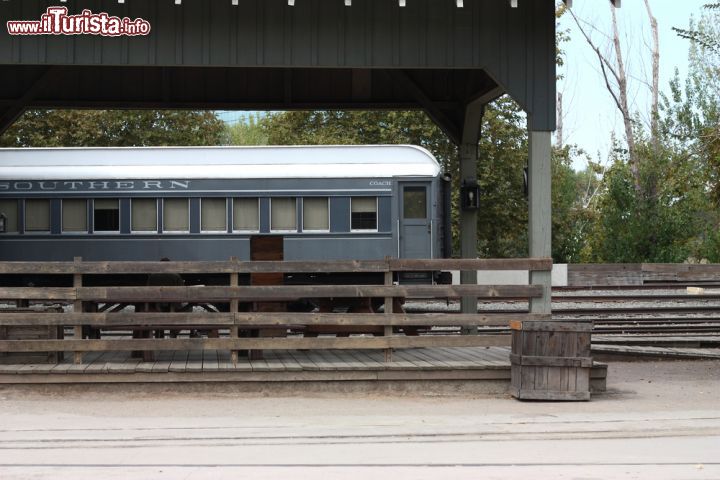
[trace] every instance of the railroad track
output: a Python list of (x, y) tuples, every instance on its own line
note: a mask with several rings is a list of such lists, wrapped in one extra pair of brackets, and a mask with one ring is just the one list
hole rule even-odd
[[(598, 354), (647, 355), (671, 358), (720, 358), (720, 293), (711, 292), (698, 295), (687, 293), (686, 287), (720, 288), (720, 282), (690, 282), (680, 285), (673, 283), (661, 283), (640, 286), (586, 287), (555, 288), (553, 292), (553, 315), (559, 320), (594, 320), (593, 351)], [(478, 307), (485, 314), (516, 312), (523, 313), (528, 311), (527, 301), (517, 300), (504, 303), (485, 301)], [(459, 310), (459, 305), (435, 303), (422, 305), (411, 303), (406, 306), (406, 311), (415, 313), (438, 311)], [(510, 332), (506, 327), (486, 327), (480, 329), (481, 333), (499, 333)]]

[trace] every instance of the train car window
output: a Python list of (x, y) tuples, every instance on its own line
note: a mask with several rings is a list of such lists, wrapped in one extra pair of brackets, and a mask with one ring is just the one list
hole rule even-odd
[(4, 232), (0, 232), (1, 233), (18, 233), (18, 200), (0, 200), (0, 213), (5, 219)]
[(377, 197), (351, 197), (351, 230), (377, 230), (378, 226), (377, 221)]
[(185, 198), (170, 198), (164, 200), (163, 219), (163, 230), (166, 232), (189, 232), (189, 199)]
[(33, 199), (25, 201), (25, 231), (35, 231), (48, 232), (51, 230), (50, 209), (50, 201), (43, 199)]
[(132, 199), (131, 204), (131, 228), (133, 232), (157, 232), (157, 200), (153, 198), (147, 199)]
[(120, 229), (119, 199), (94, 199), (94, 232), (118, 232)]
[(408, 219), (423, 219), (427, 218), (427, 208), (426, 187), (422, 186), (416, 187), (405, 186), (403, 190), (403, 218)]
[(201, 231), (206, 232), (225, 232), (227, 229), (227, 203), (225, 198), (203, 198), (201, 201)]
[(313, 198), (303, 198), (303, 231), (329, 231), (329, 205), (327, 197), (317, 197)]
[(84, 199), (62, 199), (62, 232), (88, 232), (88, 218), (87, 201)]
[(271, 231), (297, 231), (297, 217), (296, 198), (275, 198), (271, 199)]
[(233, 201), (233, 231), (259, 231), (259, 198), (235, 198)]

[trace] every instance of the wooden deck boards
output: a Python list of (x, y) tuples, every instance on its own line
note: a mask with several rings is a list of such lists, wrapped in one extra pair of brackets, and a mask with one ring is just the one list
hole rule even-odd
[(0, 365), (0, 374), (62, 373), (87, 374), (140, 373), (169, 373), (240, 371), (344, 371), (363, 370), (367, 371), (388, 370), (430, 370), (481, 369), (501, 363), (509, 367), (509, 348), (498, 347), (494, 348), (447, 348), (394, 350), (391, 362), (384, 362), (384, 351), (366, 350), (355, 350), (293, 351), (289, 350), (265, 351), (262, 359), (250, 360), (245, 356), (240, 356), (237, 365), (233, 365), (229, 353), (214, 350), (202, 351), (170, 351), (156, 352), (154, 361), (144, 362), (140, 359), (131, 357), (129, 352), (92, 352), (85, 354), (83, 364), (74, 365), (71, 354), (58, 364), (46, 364), (24, 363)]
[[(264, 351), (262, 359), (250, 360), (241, 354), (235, 366), (228, 351), (177, 351), (157, 352), (153, 362), (144, 362), (137, 358), (131, 358), (129, 352), (97, 352), (85, 354), (83, 365), (75, 365), (71, 354), (58, 364), (44, 364), (24, 363), (0, 365), (0, 384), (25, 383), (85, 383), (210, 382), (277, 381), (416, 380), (510, 380), (509, 347), (474, 347), (427, 349), (394, 349), (391, 362), (385, 362), (385, 352), (380, 350), (339, 350), (305, 351), (292, 350)], [(601, 367), (594, 375), (599, 378), (605, 374)]]

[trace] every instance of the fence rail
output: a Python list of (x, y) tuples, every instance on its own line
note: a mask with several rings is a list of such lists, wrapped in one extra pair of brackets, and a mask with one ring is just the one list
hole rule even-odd
[[(232, 260), (224, 262), (87, 262), (77, 259), (73, 262), (0, 262), (0, 275), (24, 275), (43, 276), (72, 275), (73, 287), (0, 287), (0, 300), (17, 302), (19, 308), (0, 311), (0, 349), (1, 353), (75, 352), (75, 363), (82, 363), (84, 352), (114, 351), (229, 350), (235, 363), (239, 352), (284, 349), (385, 349), (388, 357), (393, 348), (493, 346), (510, 344), (509, 335), (432, 335), (430, 331), (418, 336), (418, 329), (435, 327), (506, 326), (511, 322), (550, 320), (550, 316), (527, 314), (460, 314), (456, 313), (408, 314), (401, 311), (399, 300), (417, 298), (449, 298), (472, 297), (494, 299), (526, 299), (543, 297), (541, 285), (398, 285), (393, 282), (396, 273), (450, 270), (516, 270), (551, 271), (552, 259), (464, 260), (415, 260), (292, 262), (265, 261), (251, 262)], [(349, 273), (383, 273), (383, 285), (238, 285), (239, 274), (294, 273)], [(227, 275), (227, 285), (151, 286), (83, 286), (83, 275), (118, 275), (118, 279), (127, 274), (194, 274)], [(381, 313), (338, 313), (328, 312), (294, 313), (282, 311), (284, 303), (299, 299), (343, 299), (370, 306), (370, 299), (380, 299), (385, 306)], [(152, 330), (157, 337), (163, 337), (166, 332), (190, 331), (194, 329), (207, 331), (209, 338), (147, 338)], [(28, 310), (29, 303), (49, 302), (73, 305), (72, 310), (41, 312)], [(317, 336), (317, 327), (324, 327), (323, 333), (337, 329), (337, 334), (361, 333), (365, 335), (341, 337)], [(20, 333), (29, 328), (49, 332), (44, 338), (23, 338)], [(133, 332), (135, 338), (108, 337), (107, 332), (119, 330)], [(64, 339), (64, 327), (72, 328), (74, 335)], [(191, 306), (204, 306), (206, 311), (194, 313)], [(240, 311), (240, 305), (255, 311)], [(135, 305), (135, 312), (125, 307)]]
[(661, 264), (639, 263), (637, 264), (574, 264), (568, 265), (568, 285), (572, 287), (627, 286), (656, 286), (660, 284), (699, 284), (711, 282), (720, 283), (720, 264)]

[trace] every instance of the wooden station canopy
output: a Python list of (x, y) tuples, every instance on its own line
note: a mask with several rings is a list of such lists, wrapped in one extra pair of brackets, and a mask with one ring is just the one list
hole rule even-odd
[[(51, 0), (2, 0), (0, 4), (0, 133), (29, 108), (173, 108), (242, 110), (341, 109), (424, 109), (460, 148), (461, 181), (473, 181), (477, 174), (477, 148), (484, 105), (505, 93), (511, 95), (527, 113), (531, 147), (529, 152), (530, 256), (550, 257), (550, 132), (556, 128), (556, 91), (555, 0)], [(107, 37), (96, 35), (10, 35), (4, 25), (9, 20), (39, 20), (50, 6), (65, 5), (72, 16), (87, 9), (124, 18), (148, 20), (152, 28), (148, 35)], [(476, 213), (471, 211), (461, 213), (463, 257), (476, 257)], [(534, 280), (549, 286), (549, 276)], [(469, 271), (462, 281), (472, 283)]]
[(134, 37), (104, 37), (93, 35), (63, 35), (11, 36), (4, 27), (0, 33), (0, 131), (6, 128), (24, 109), (37, 107), (88, 108), (178, 108), (240, 110), (334, 109), (425, 109), (456, 143), (460, 143), (466, 105), (479, 99), (484, 103), (508, 92), (532, 117), (533, 129), (550, 131), (555, 129), (555, 0), (294, 0), (68, 0), (8, 0), (0, 2), (0, 20), (38, 20), (50, 5), (65, 5), (72, 15), (87, 9), (123, 17), (148, 19), (152, 28), (150, 35)]

